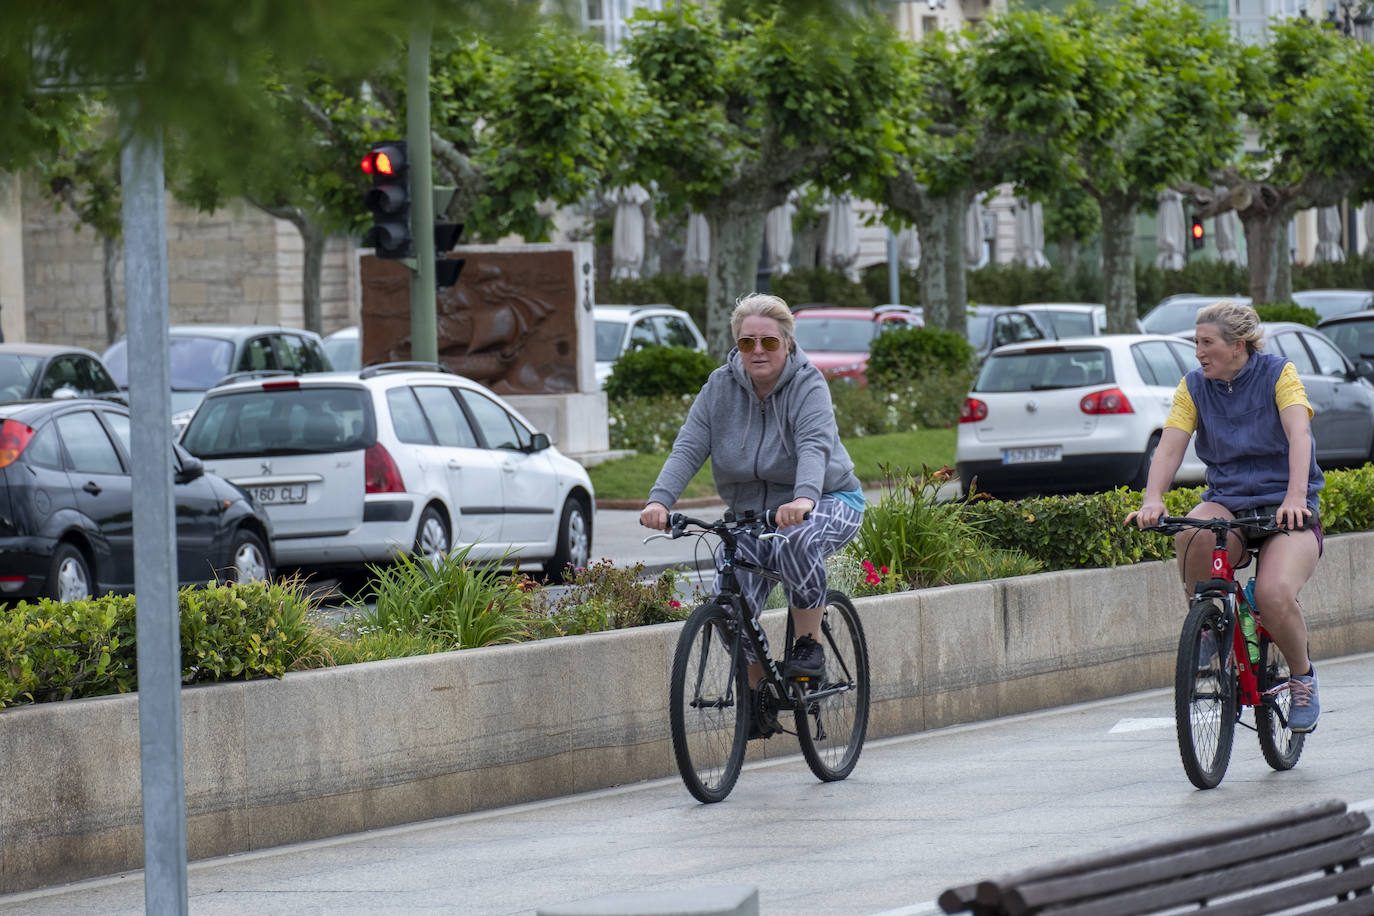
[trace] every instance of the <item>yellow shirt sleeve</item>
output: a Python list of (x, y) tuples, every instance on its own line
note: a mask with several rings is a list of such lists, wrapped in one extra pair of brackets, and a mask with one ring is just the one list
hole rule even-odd
[(1179, 429), (1190, 435), (1197, 431), (1198, 419), (1196, 407), (1188, 390), (1185, 378), (1181, 379), (1174, 393), (1172, 407), (1164, 426)]
[(1292, 362), (1285, 363), (1285, 365), (1275, 386), (1275, 394), (1278, 411), (1282, 412), (1287, 406), (1300, 405), (1306, 408), (1309, 419), (1313, 416), (1313, 411), (1306, 396), (1304, 387)]

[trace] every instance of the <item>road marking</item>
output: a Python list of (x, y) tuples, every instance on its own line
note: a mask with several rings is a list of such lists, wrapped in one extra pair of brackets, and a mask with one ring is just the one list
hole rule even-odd
[(1172, 728), (1174, 724), (1174, 718), (1154, 717), (1156, 718), (1126, 718), (1120, 720), (1109, 730), (1109, 734), (1118, 733), (1124, 733), (1167, 728)]

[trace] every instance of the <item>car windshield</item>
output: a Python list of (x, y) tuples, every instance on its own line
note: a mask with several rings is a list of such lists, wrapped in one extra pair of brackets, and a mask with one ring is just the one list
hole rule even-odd
[(1303, 291), (1293, 294), (1294, 301), (1301, 306), (1316, 311), (1321, 319), (1348, 312), (1361, 310), (1370, 306), (1370, 293), (1326, 292)]
[(17, 354), (0, 354), (0, 401), (10, 401), (22, 399), (27, 392), (34, 374), (42, 363), (39, 357)]
[[(175, 391), (205, 391), (212, 387), (229, 373), (234, 350), (233, 344), (229, 341), (217, 338), (176, 335), (169, 339), (170, 388)], [(127, 340), (121, 340), (104, 353), (103, 359), (117, 385), (122, 388), (128, 388), (128, 359)]]
[(1078, 336), (1086, 336), (1094, 334), (1094, 326), (1093, 315), (1089, 312), (1046, 310), (1039, 313), (1040, 317), (1049, 323), (1056, 337), (1063, 338)]
[(180, 442), (191, 453), (203, 459), (351, 451), (366, 449), (376, 437), (368, 395), (363, 389), (316, 386), (276, 387), (269, 383), (260, 388), (243, 389), (207, 398), (190, 422)]
[(1045, 390), (1105, 384), (1114, 381), (1110, 352), (1099, 348), (1071, 348), (1054, 347), (994, 354), (984, 363), (973, 390), (980, 392), (1005, 392)]
[(1194, 328), (1197, 311), (1208, 303), (1202, 300), (1184, 300), (1156, 306), (1142, 321), (1145, 332), (1166, 334), (1186, 330), (1190, 331)]
[(334, 369), (344, 371), (360, 369), (359, 339), (355, 337), (347, 338), (339, 338), (326, 338), (323, 343), (325, 353)]
[(867, 314), (850, 318), (820, 318), (800, 319), (795, 322), (795, 338), (798, 345), (804, 350), (812, 352), (867, 352), (876, 333), (877, 325)]
[(613, 362), (618, 359), (625, 332), (626, 322), (601, 319), (595, 321), (596, 348), (595, 359), (599, 362)]
[(1374, 359), (1374, 318), (1362, 320), (1351, 320), (1321, 327), (1320, 331), (1330, 339), (1354, 362), (1364, 359)]

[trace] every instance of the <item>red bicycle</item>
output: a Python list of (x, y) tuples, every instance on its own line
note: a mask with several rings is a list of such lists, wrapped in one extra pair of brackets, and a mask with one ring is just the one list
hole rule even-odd
[[(1182, 763), (1190, 781), (1200, 789), (1214, 788), (1221, 782), (1228, 767), (1236, 723), (1255, 729), (1265, 761), (1275, 770), (1287, 770), (1295, 766), (1303, 750), (1305, 735), (1292, 733), (1287, 724), (1292, 701), (1287, 691), (1289, 672), (1287, 662), (1263, 626), (1259, 610), (1236, 581), (1227, 548), (1227, 535), (1233, 531), (1255, 535), (1286, 533), (1268, 515), (1230, 519), (1196, 519), (1188, 517), (1164, 517), (1149, 530), (1172, 535), (1189, 528), (1213, 532), (1215, 542), (1212, 552), (1212, 578), (1196, 583), (1179, 641), (1174, 696), (1177, 735)], [(1246, 558), (1239, 568), (1258, 562), (1259, 546), (1246, 546)], [(1254, 726), (1240, 720), (1246, 707), (1254, 708)]]

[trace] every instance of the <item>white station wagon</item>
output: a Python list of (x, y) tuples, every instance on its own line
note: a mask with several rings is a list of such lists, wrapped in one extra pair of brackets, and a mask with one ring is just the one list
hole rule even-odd
[[(1005, 345), (989, 354), (961, 410), (956, 452), (957, 470), (966, 490), (976, 477), (976, 489), (1001, 498), (1059, 492), (1086, 492), (1126, 485), (1142, 489), (1179, 381), (1188, 370), (1198, 365), (1192, 344), (1168, 335), (1122, 334)], [(1206, 471), (1190, 443), (1175, 481), (1201, 483)]]
[(517, 412), (486, 387), (432, 365), (408, 363), (368, 367), (359, 372), (317, 374), (230, 383), (209, 391), (187, 427), (180, 443), (209, 469), (251, 492), (272, 521), (277, 564), (359, 576), (365, 564), (391, 561), (398, 553), (424, 554), (437, 562), (455, 546), (472, 545), (471, 559), (498, 559), (510, 553), (526, 568), (534, 561), (555, 581), (565, 577), (568, 565), (586, 566), (591, 550), (594, 491), (584, 468), (558, 451)]

